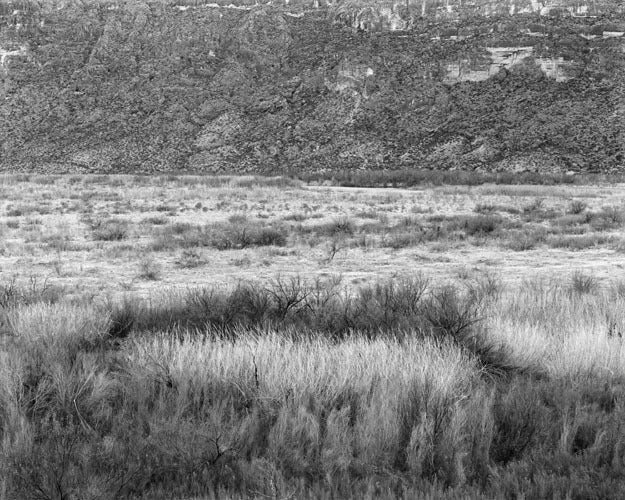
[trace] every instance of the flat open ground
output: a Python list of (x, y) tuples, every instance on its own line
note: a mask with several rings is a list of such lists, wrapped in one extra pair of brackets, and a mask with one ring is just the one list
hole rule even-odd
[(171, 286), (233, 284), (240, 280), (259, 280), (296, 274), (307, 278), (341, 276), (344, 284), (361, 284), (384, 277), (421, 273), (429, 277), (454, 279), (476, 273), (494, 273), (507, 283), (535, 276), (550, 277), (583, 270), (600, 280), (623, 277), (625, 262), (625, 184), (588, 186), (514, 185), (419, 187), (412, 189), (313, 186), (280, 178), (164, 176), (160, 177), (108, 176), (35, 176), (6, 175), (0, 178), (0, 279), (38, 279), (78, 294), (127, 293), (145, 294)]

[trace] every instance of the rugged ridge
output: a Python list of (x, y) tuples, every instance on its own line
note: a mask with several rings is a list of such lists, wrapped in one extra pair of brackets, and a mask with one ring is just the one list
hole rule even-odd
[(0, 9), (0, 169), (7, 170), (143, 172), (182, 170), (221, 172), (272, 172), (401, 167), (530, 171), (625, 171), (625, 8), (617, 1), (449, 0), (410, 0), (402, 2), (283, 0), (264, 5), (246, 1), (208, 3), (192, 0), (174, 3), (131, 0), (124, 2), (1, 2)]

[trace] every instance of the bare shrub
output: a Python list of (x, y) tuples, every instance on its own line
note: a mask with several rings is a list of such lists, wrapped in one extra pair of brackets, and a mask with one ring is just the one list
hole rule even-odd
[(480, 363), (484, 372), (492, 375), (499, 376), (524, 372), (525, 368), (512, 361), (508, 351), (503, 345), (494, 343), (477, 327), (484, 318), (483, 314), (484, 294), (475, 292), (471, 287), (466, 293), (453, 286), (444, 286), (432, 291), (422, 306), (422, 314), (429, 325), (432, 334), (440, 338), (449, 339), (458, 345), (472, 353)]
[(474, 217), (468, 217), (464, 222), (463, 227), (467, 235), (487, 234), (496, 230), (502, 224), (502, 218), (495, 216), (483, 215), (479, 215)]
[(322, 236), (339, 237), (349, 236), (353, 234), (356, 228), (352, 220), (346, 216), (341, 216), (329, 222), (311, 226), (306, 226), (305, 229), (308, 232), (312, 232)]
[(266, 290), (272, 299), (274, 313), (279, 319), (283, 320), (290, 313), (295, 313), (300, 309), (306, 305), (306, 301), (311, 292), (308, 285), (301, 277), (298, 276), (287, 279), (278, 277), (270, 283)]
[(618, 225), (623, 223), (625, 219), (625, 213), (623, 209), (617, 207), (611, 206), (609, 207), (604, 207), (600, 213), (600, 216), (611, 224)]
[(506, 234), (507, 238), (504, 245), (507, 248), (514, 251), (526, 251), (533, 250), (536, 246), (544, 241), (544, 236), (536, 233), (521, 231), (508, 231)]
[(588, 207), (587, 203), (581, 200), (572, 200), (569, 205), (567, 212), (574, 215), (582, 214), (587, 208)]
[(601, 231), (606, 231), (621, 228), (625, 221), (625, 209), (613, 206), (608, 207), (603, 207), (601, 211), (592, 213), (592, 218), (590, 222), (591, 226), (596, 230)]
[(0, 285), (0, 308), (9, 309), (21, 305), (27, 305), (35, 303), (43, 303), (50, 304), (58, 302), (63, 296), (64, 292), (63, 288), (57, 285), (52, 285), (47, 279), (41, 280), (35, 276), (31, 276), (25, 282), (19, 282), (15, 277)]
[(530, 214), (534, 212), (537, 212), (543, 209), (544, 201), (544, 199), (540, 198), (535, 198), (532, 202), (526, 205), (522, 208), (523, 213), (528, 214)]
[(461, 231), (468, 236), (484, 236), (492, 233), (503, 225), (504, 220), (500, 215), (492, 214), (481, 214), (477, 215), (433, 216), (428, 217), (428, 221), (437, 228), (438, 232), (443, 234), (456, 231)]
[(220, 250), (239, 249), (255, 246), (284, 246), (286, 243), (286, 231), (284, 227), (278, 226), (261, 226), (244, 222), (227, 225), (217, 224), (205, 227), (204, 230), (206, 237), (205, 241), (208, 245)]
[(117, 241), (125, 239), (128, 235), (128, 231), (129, 223), (125, 220), (109, 218), (110, 219), (96, 220), (87, 220), (87, 224), (89, 225), (93, 239), (103, 241)]
[(423, 240), (423, 235), (421, 232), (409, 231), (411, 232), (392, 233), (386, 236), (382, 240), (383, 245), (393, 249), (398, 249), (407, 248), (419, 245)]
[(343, 238), (339, 237), (333, 237), (327, 244), (326, 249), (326, 253), (325, 257), (321, 261), (322, 264), (328, 264), (333, 261), (335, 257), (339, 251), (345, 248), (345, 242)]
[(138, 269), (138, 277), (145, 280), (155, 281), (161, 279), (162, 267), (154, 258), (150, 257), (145, 257), (139, 262)]
[(390, 279), (360, 288), (355, 303), (355, 319), (358, 329), (368, 330), (383, 329), (387, 331), (409, 327), (418, 328), (421, 322), (418, 318), (422, 312), (422, 302), (429, 285), (429, 280), (422, 276), (418, 275), (411, 278)]
[(206, 262), (199, 251), (196, 249), (186, 249), (182, 251), (180, 256), (176, 261), (177, 266), (185, 269), (196, 268), (204, 265)]

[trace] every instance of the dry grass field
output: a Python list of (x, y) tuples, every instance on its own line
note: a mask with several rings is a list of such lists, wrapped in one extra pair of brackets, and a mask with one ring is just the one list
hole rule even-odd
[(34, 277), (77, 294), (146, 294), (165, 287), (231, 285), (240, 280), (265, 280), (279, 275), (299, 275), (306, 278), (340, 276), (347, 285), (363, 284), (378, 279), (420, 272), (435, 278), (453, 279), (476, 273), (491, 273), (510, 283), (539, 274), (543, 279), (581, 270), (601, 280), (618, 276), (625, 263), (625, 186), (515, 186), (497, 185), (422, 187), (411, 189), (348, 188), (311, 186), (279, 178), (228, 177), (36, 176), (6, 175), (0, 179), (0, 277), (6, 281), (16, 277)]
[(305, 184), (285, 178), (161, 176), (0, 176), (0, 499), (231, 498), (620, 498), (625, 488), (625, 274), (625, 185), (498, 185), (419, 187), (412, 189), (345, 188)]

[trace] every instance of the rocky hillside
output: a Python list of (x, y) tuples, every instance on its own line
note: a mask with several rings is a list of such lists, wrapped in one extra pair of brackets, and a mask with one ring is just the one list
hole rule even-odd
[(373, 1), (280, 0), (261, 6), (251, 0), (229, 0), (212, 3), (197, 0), (104, 2), (71, 0), (0, 2), (0, 170), (143, 172), (180, 170), (231, 172), (417, 167), (452, 169), (625, 172), (625, 8), (620, 0), (437, 0)]

